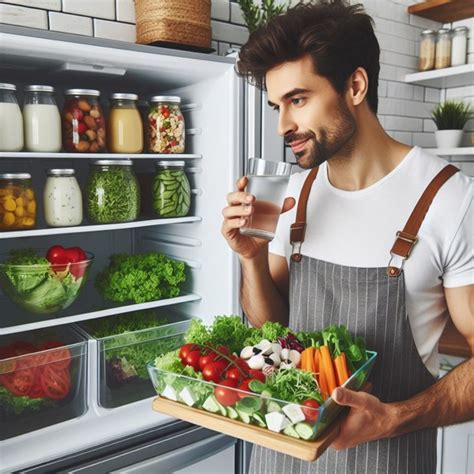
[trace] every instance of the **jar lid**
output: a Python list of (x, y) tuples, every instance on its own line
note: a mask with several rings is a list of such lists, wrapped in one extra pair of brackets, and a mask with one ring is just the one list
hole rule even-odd
[(430, 35), (435, 34), (435, 31), (430, 29), (426, 29), (421, 32), (421, 35)]
[(46, 85), (30, 85), (25, 87), (25, 92), (48, 92), (53, 93), (54, 91), (54, 87)]
[(73, 169), (50, 169), (46, 171), (49, 176), (58, 176), (63, 175), (72, 176), (75, 174), (75, 170)]
[(162, 167), (166, 166), (177, 167), (183, 167), (185, 166), (185, 162), (183, 161), (158, 161), (157, 163), (156, 161), (156, 166), (160, 166)]
[(65, 91), (64, 92), (65, 95), (75, 95), (94, 96), (100, 96), (100, 92), (99, 90), (87, 89), (69, 89)]
[(438, 35), (442, 35), (445, 34), (450, 33), (451, 30), (447, 28), (442, 28), (437, 31)]
[(130, 160), (97, 160), (92, 163), (94, 165), (109, 165), (128, 166), (132, 166), (133, 162)]
[(0, 179), (31, 179), (31, 175), (28, 173), (4, 173), (0, 174)]
[(453, 29), (454, 32), (466, 32), (468, 31), (468, 27), (464, 26), (459, 26)]
[(137, 94), (127, 93), (113, 93), (110, 98), (113, 99), (136, 100), (134, 101), (138, 100), (138, 96)]
[(0, 89), (7, 90), (17, 91), (16, 90), (16, 86), (14, 84), (4, 83), (0, 83)]
[(177, 96), (154, 96), (149, 100), (152, 102), (162, 102), (179, 103), (181, 102), (181, 98)]

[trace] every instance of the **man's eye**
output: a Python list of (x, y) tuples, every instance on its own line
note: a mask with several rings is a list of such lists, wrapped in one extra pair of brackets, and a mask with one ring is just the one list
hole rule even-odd
[(302, 104), (304, 100), (304, 98), (292, 98), (291, 101), (292, 104), (295, 105), (302, 105)]
[(271, 107), (273, 108), (272, 109), (275, 111), (279, 111), (279, 106), (275, 105)]

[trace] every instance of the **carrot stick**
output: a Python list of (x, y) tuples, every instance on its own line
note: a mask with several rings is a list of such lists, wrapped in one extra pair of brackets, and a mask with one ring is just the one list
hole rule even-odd
[(301, 369), (307, 371), (313, 372), (313, 348), (307, 348), (302, 352), (301, 357)]
[(334, 365), (335, 365), (338, 384), (340, 386), (342, 385), (348, 380), (349, 376), (349, 372), (347, 366), (347, 362), (346, 355), (343, 351), (339, 356), (334, 359)]
[(329, 397), (337, 386), (336, 377), (332, 360), (329, 350), (329, 347), (326, 345), (320, 347), (321, 352), (321, 356), (322, 368), (321, 372), (323, 372), (326, 380), (328, 392)]
[(318, 347), (316, 347), (314, 351), (313, 361), (314, 373), (316, 374), (318, 382), (319, 384), (320, 368), (320, 351)]

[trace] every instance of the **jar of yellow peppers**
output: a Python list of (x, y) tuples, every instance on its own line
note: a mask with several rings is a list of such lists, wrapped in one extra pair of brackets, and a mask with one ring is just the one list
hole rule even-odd
[(34, 192), (31, 183), (31, 175), (27, 173), (4, 173), (0, 175), (0, 231), (13, 230), (30, 229), (34, 227), (36, 222), (36, 202)]

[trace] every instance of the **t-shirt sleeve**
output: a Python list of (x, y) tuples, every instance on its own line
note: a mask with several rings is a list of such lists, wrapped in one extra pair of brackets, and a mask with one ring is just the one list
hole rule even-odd
[(443, 274), (443, 285), (447, 288), (454, 288), (474, 284), (474, 259), (473, 255), (474, 243), (474, 209), (472, 204), (472, 200), (468, 195), (468, 202), (467, 206), (463, 206), (465, 210), (460, 224), (448, 247)]

